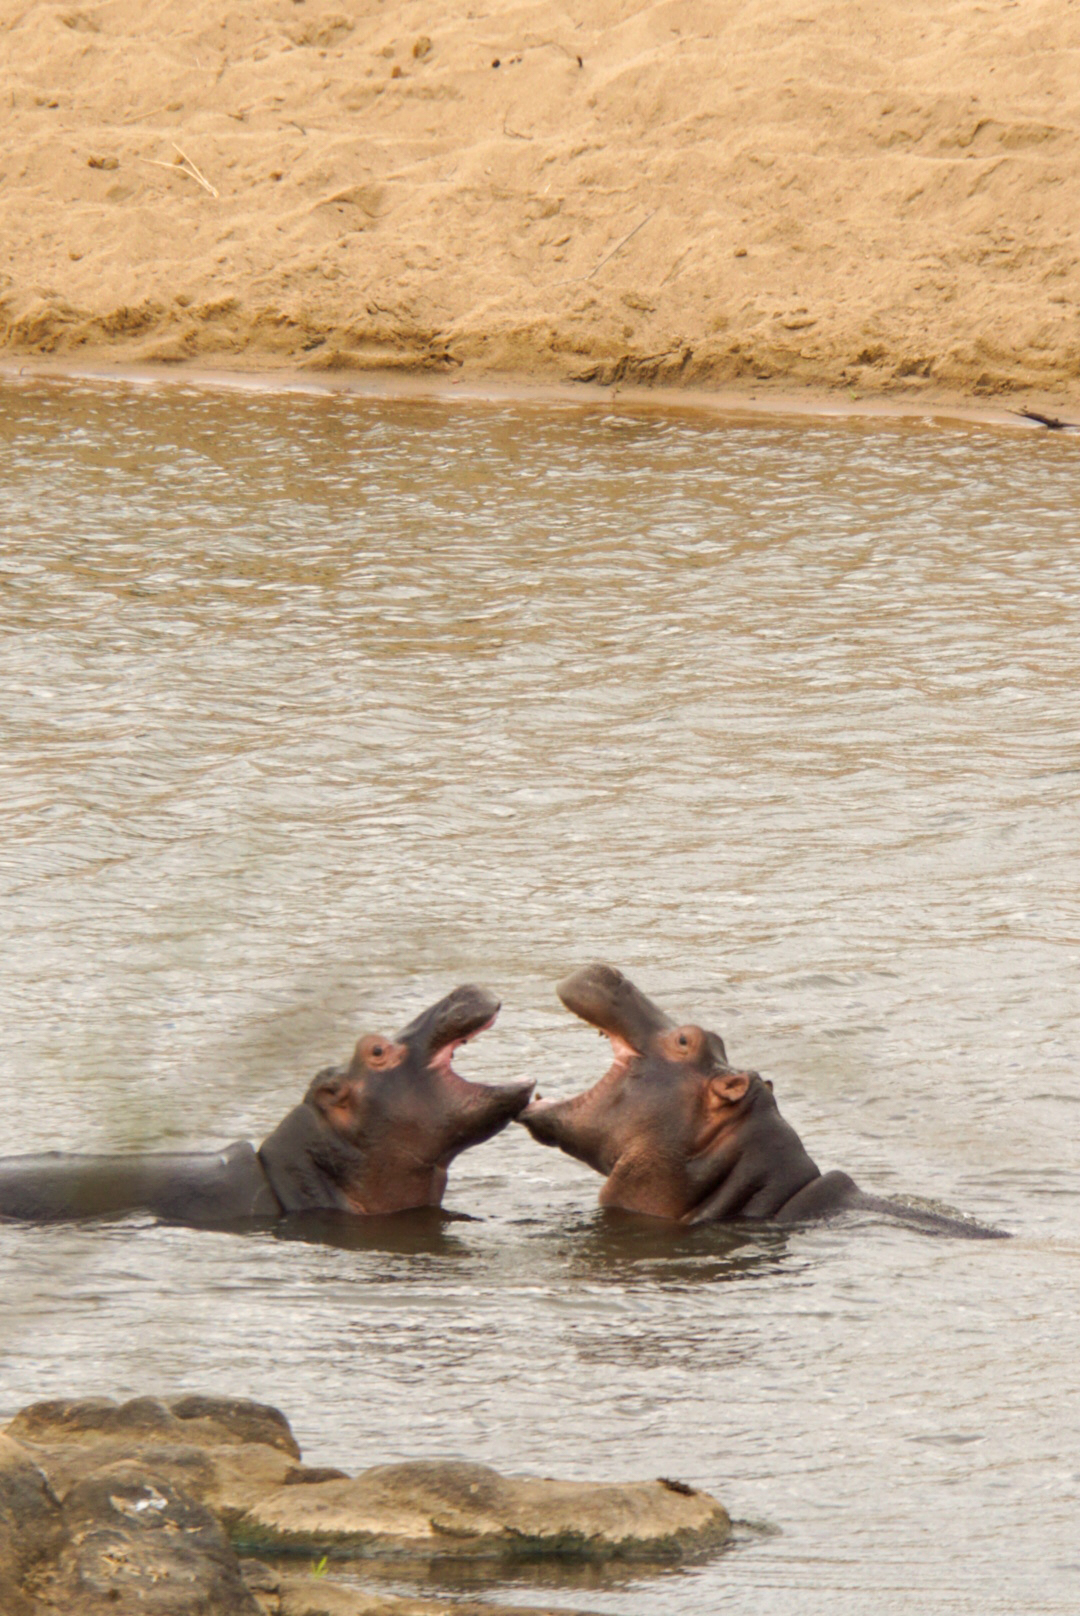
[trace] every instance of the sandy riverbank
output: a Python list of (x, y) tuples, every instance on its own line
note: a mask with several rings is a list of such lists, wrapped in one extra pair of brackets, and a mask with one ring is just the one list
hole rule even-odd
[(914, 0), (636, 4), (455, 6), (444, 0), (247, 0), (225, 11), (202, 0), (167, 0), (152, 11), (132, 0), (12, 7), (0, 25), (0, 98), (10, 135), (0, 177), (0, 352), (9, 361), (191, 363), (224, 368), (420, 373), (468, 382), (493, 375), (708, 389), (803, 388), (1078, 406), (1080, 386), (1080, 9), (1065, 0)]

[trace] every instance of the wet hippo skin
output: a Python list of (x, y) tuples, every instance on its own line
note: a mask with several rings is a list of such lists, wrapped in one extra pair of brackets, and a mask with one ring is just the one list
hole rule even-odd
[(823, 1218), (853, 1210), (879, 1212), (930, 1232), (992, 1238), (1002, 1233), (967, 1221), (864, 1194), (846, 1173), (821, 1173), (792, 1127), (781, 1116), (771, 1085), (756, 1072), (733, 1069), (720, 1036), (695, 1025), (678, 1025), (612, 966), (596, 964), (567, 977), (556, 989), (566, 1007), (610, 1038), (615, 1060), (605, 1075), (589, 1090), (565, 1101), (534, 1100), (518, 1118), (539, 1142), (559, 1147), (604, 1175), (600, 1204), (692, 1224), (733, 1219), (769, 1219), (783, 1224)]
[(217, 1153), (182, 1153), (104, 1156), (48, 1155), (0, 1158), (0, 1217), (49, 1221), (141, 1211), (179, 1222), (210, 1224), (320, 1210), (375, 1215), (440, 1204), (453, 1157), (502, 1130), (527, 1104), (533, 1084), (484, 1085), (463, 1080), (451, 1067), (454, 1050), (491, 1025), (499, 1009), (499, 1001), (480, 987), (458, 987), (390, 1039), (372, 1035), (360, 1038), (349, 1063), (319, 1072), (303, 1098), (258, 1149), (243, 1141)]

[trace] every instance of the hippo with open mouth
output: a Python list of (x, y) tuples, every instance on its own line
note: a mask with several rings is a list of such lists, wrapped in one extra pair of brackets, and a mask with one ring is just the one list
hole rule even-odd
[(616, 969), (599, 963), (569, 976), (556, 987), (564, 1006), (609, 1037), (615, 1061), (593, 1088), (564, 1101), (533, 1100), (518, 1118), (540, 1143), (557, 1146), (604, 1175), (600, 1205), (693, 1224), (731, 1219), (769, 1219), (785, 1224), (857, 1210), (884, 1213), (933, 1233), (992, 1238), (1003, 1232), (863, 1193), (846, 1173), (821, 1173), (792, 1127), (780, 1115), (771, 1084), (754, 1072), (731, 1067), (721, 1037), (696, 1025), (678, 1025)]
[(452, 1068), (453, 1051), (493, 1024), (500, 1002), (478, 986), (461, 986), (420, 1015), (394, 1037), (362, 1036), (349, 1062), (318, 1073), (303, 1098), (258, 1149), (242, 1141), (218, 1153), (135, 1154), (110, 1156), (46, 1155), (0, 1158), (0, 1217), (46, 1221), (140, 1211), (187, 1224), (219, 1224), (324, 1209), (360, 1215), (382, 1214), (441, 1204), (450, 1163), (461, 1151), (487, 1140), (509, 1124), (528, 1103), (533, 1083), (486, 1085), (463, 1080)]

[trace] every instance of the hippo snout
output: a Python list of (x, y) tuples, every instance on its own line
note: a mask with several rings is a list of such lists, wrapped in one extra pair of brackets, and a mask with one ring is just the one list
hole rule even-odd
[(547, 1099), (538, 1098), (532, 1100), (519, 1114), (516, 1120), (527, 1128), (534, 1139), (543, 1144), (555, 1144), (559, 1142), (558, 1127), (559, 1114), (564, 1109), (564, 1102)]
[(507, 1084), (504, 1088), (509, 1104), (513, 1106), (515, 1115), (519, 1117), (524, 1111), (530, 1107), (534, 1089), (534, 1081), (526, 1080), (519, 1083)]

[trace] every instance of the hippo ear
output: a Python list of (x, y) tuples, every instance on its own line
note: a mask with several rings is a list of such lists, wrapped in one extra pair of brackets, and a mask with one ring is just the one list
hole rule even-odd
[(718, 1063), (725, 1066), (728, 1064), (726, 1050), (723, 1040), (718, 1033), (710, 1032), (707, 1036), (711, 1050)]
[(347, 1076), (339, 1070), (331, 1069), (327, 1074), (316, 1079), (310, 1088), (308, 1098), (322, 1114), (329, 1119), (331, 1113), (335, 1111), (339, 1112), (347, 1108), (352, 1086)]
[(746, 1072), (726, 1072), (709, 1079), (707, 1095), (711, 1107), (718, 1110), (737, 1103), (743, 1099), (750, 1087), (750, 1074)]

